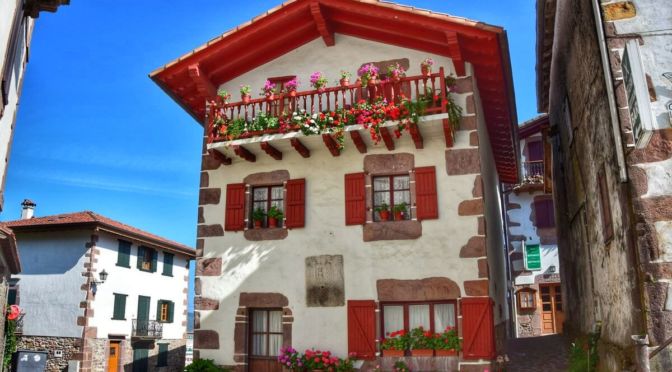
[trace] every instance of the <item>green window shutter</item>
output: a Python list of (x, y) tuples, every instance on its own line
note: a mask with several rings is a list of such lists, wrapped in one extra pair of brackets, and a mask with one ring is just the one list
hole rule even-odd
[(138, 269), (142, 269), (142, 264), (144, 256), (145, 250), (146, 248), (142, 246), (138, 246), (137, 253), (137, 267)]
[(158, 253), (156, 250), (152, 250), (151, 253), (152, 253), (151, 258), (152, 256), (151, 267), (151, 272), (155, 272), (157, 271), (158, 261)]
[(536, 245), (526, 245), (525, 248), (526, 268), (529, 270), (540, 270), (541, 268), (540, 247), (537, 243)]
[(119, 320), (125, 320), (125, 313), (126, 301), (127, 295), (114, 293), (114, 302), (113, 315), (112, 319)]
[(174, 302), (170, 301), (172, 302), (168, 302), (168, 321), (169, 323), (173, 323), (174, 306)]
[(168, 276), (172, 276), (173, 263), (174, 255), (170, 253), (166, 253), (164, 252), (163, 266), (163, 270), (162, 275)]
[(119, 240), (118, 255), (118, 259), (116, 265), (118, 266), (130, 268), (130, 257), (131, 243), (123, 240)]
[(161, 311), (162, 303), (165, 301), (161, 300), (158, 300), (157, 303), (157, 308), (156, 319), (157, 321), (161, 321)]
[(163, 367), (168, 365), (168, 344), (162, 343), (163, 344), (158, 344), (159, 351), (158, 356), (157, 363), (157, 367)]

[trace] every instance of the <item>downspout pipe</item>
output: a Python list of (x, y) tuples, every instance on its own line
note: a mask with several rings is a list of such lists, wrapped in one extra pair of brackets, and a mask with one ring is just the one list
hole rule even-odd
[(618, 166), (619, 168), (619, 179), (622, 183), (627, 182), (628, 179), (621, 134), (617, 111), (613, 82), (608, 54), (606, 41), (601, 13), (600, 0), (592, 0), (593, 11), (595, 20), (595, 24), (604, 75), (605, 83), (608, 99), (612, 131), (614, 138)]

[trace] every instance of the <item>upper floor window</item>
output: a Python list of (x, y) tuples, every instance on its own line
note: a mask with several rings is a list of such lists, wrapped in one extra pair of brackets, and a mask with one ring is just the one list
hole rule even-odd
[(379, 176), (373, 177), (373, 205), (374, 209), (377, 213), (374, 214), (374, 221), (405, 220), (410, 219), (409, 207), (411, 203), (410, 186), (410, 175), (397, 175), (395, 176)]
[(137, 264), (137, 268), (143, 271), (155, 272), (157, 269), (157, 258), (158, 254), (156, 250), (143, 246), (138, 246)]
[(163, 255), (163, 270), (162, 275), (167, 276), (172, 276), (173, 274), (173, 267), (174, 255), (170, 253), (164, 252)]
[(555, 221), (553, 200), (549, 198), (549, 199), (534, 200), (535, 223), (537, 228), (555, 228)]
[(156, 317), (159, 322), (169, 323), (173, 322), (174, 303), (170, 301), (164, 300), (159, 300), (157, 304), (157, 317)]
[(119, 240), (118, 253), (118, 257), (116, 265), (122, 267), (130, 268), (130, 261), (131, 243), (123, 240)]
[(536, 309), (536, 304), (535, 297), (536, 299), (536, 294), (534, 290), (530, 288), (524, 288), (519, 290), (517, 294), (518, 300), (518, 306), (520, 310), (531, 310)]
[(383, 331), (384, 335), (401, 330), (410, 331), (421, 326), (424, 330), (439, 333), (444, 331), (448, 328), (454, 328), (456, 324), (455, 302), (446, 301), (442, 302), (416, 303), (414, 302), (404, 303), (386, 303), (382, 305)]
[(282, 185), (275, 185), (273, 186), (254, 187), (252, 193), (252, 227), (281, 227), (282, 223), (282, 218), (276, 213), (283, 211), (284, 200), (283, 196), (284, 192)]

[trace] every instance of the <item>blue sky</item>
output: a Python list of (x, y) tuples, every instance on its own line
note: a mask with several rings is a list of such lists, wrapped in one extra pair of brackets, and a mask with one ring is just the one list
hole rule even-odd
[[(147, 76), (149, 72), (227, 30), (277, 5), (281, 1), (163, 0), (75, 0), (68, 6), (61, 6), (56, 14), (42, 13), (36, 24), (17, 122), (7, 178), (5, 206), (0, 218), (6, 220), (20, 218), (20, 201), (27, 198), (37, 202), (37, 216), (85, 210), (91, 210), (191, 246), (195, 243), (201, 139), (202, 131), (199, 125), (163, 93)], [(424, 1), (403, 0), (406, 4), (473, 19), (504, 27), (508, 32), (519, 118), (520, 122), (536, 116), (534, 84), (535, 17), (534, 0)]]

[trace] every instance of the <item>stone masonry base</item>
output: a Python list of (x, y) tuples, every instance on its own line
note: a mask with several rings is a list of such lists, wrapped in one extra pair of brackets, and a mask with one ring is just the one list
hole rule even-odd
[[(78, 359), (78, 354), (81, 355), (82, 342), (82, 338), (55, 337), (40, 336), (21, 336), (17, 338), (17, 350), (48, 351), (47, 367), (47, 371), (51, 372), (67, 370), (69, 360), (73, 360)], [(56, 357), (55, 352), (59, 350), (62, 351), (62, 357)]]

